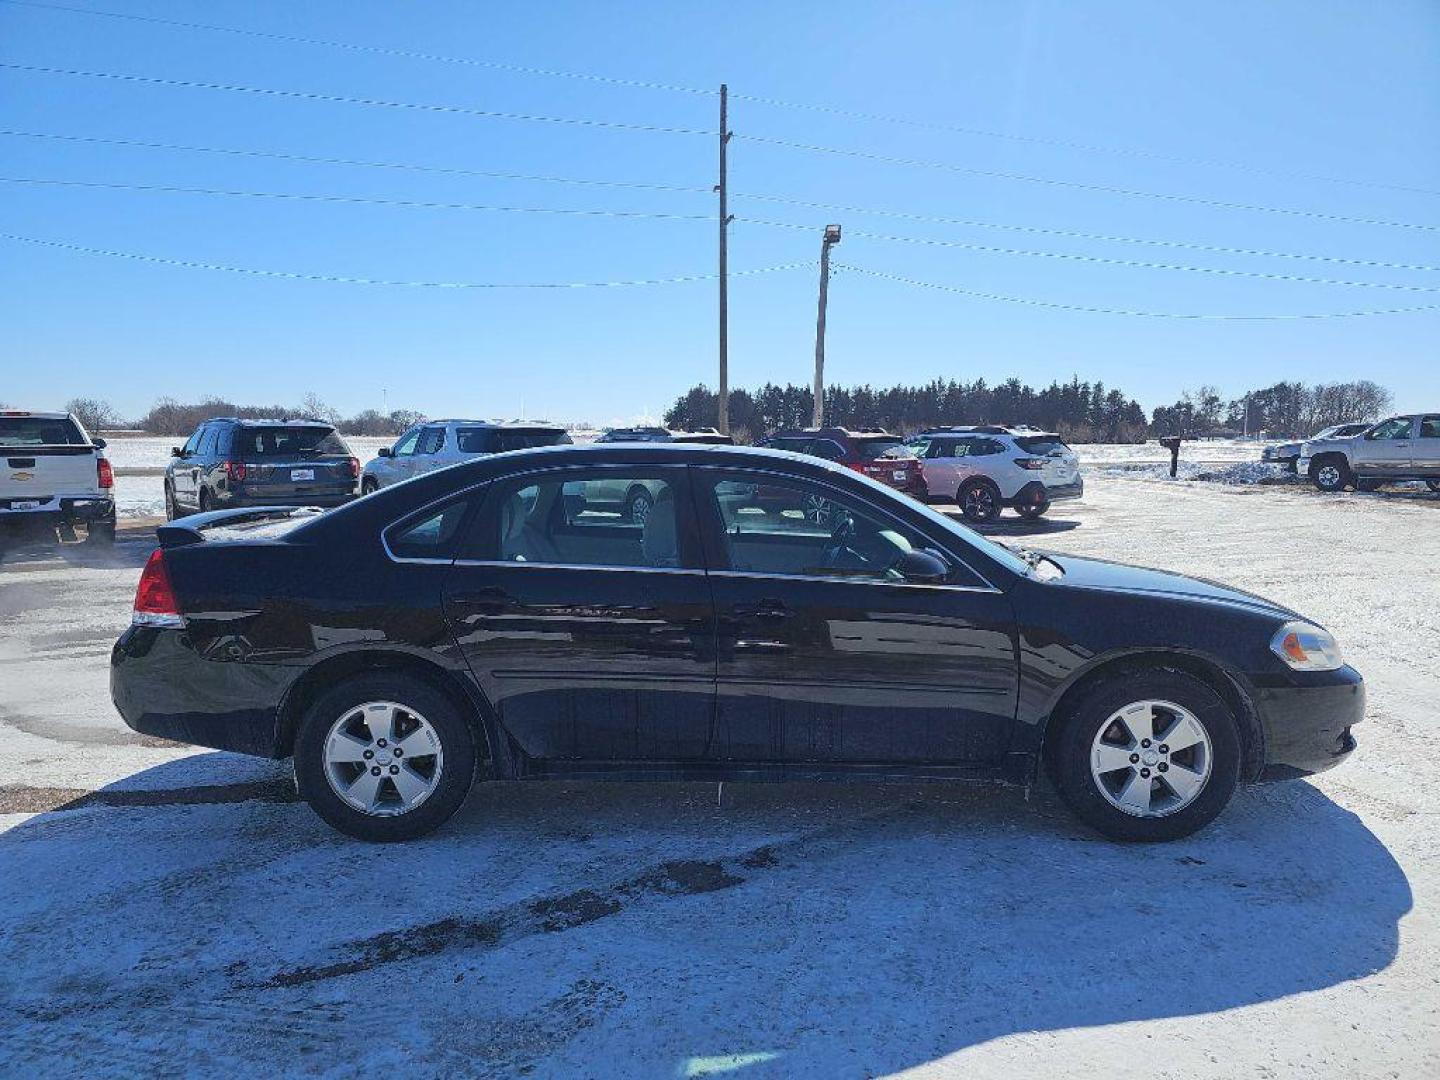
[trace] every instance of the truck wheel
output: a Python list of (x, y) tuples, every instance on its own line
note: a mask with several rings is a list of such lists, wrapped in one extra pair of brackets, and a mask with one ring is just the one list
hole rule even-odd
[(1209, 685), (1192, 675), (1171, 668), (1121, 672), (1095, 682), (1057, 722), (1061, 725), (1047, 747), (1047, 763), (1060, 794), (1080, 818), (1109, 838), (1126, 841), (1164, 841), (1190, 835), (1213, 820), (1229, 802), (1239, 778), (1241, 749), (1236, 720), (1227, 705)]
[(92, 522), (88, 525), (86, 543), (94, 545), (114, 545), (116, 538), (116, 522), (113, 519), (109, 520)]
[(977, 523), (985, 523), (992, 522), (1000, 517), (1002, 510), (1002, 496), (994, 484), (987, 480), (971, 480), (962, 485), (957, 494), (957, 502), (965, 519)]
[(198, 512), (203, 514), (208, 512), (212, 509), (211, 504), (211, 496), (207, 489), (201, 488), (198, 499)]
[(378, 481), (373, 477), (366, 477), (361, 484), (361, 495), (366, 496), (372, 494), (378, 490)]
[(1430, 491), (1435, 492), (1440, 492), (1440, 479), (1427, 479), (1426, 484)]
[(164, 506), (165, 516), (167, 521), (175, 521), (180, 515), (171, 485), (167, 482), (164, 486)]
[(458, 810), (472, 786), (476, 763), (475, 738), (464, 714), (450, 698), (425, 681), (400, 673), (376, 671), (348, 679), (321, 695), (304, 714), (293, 749), (298, 790), (318, 815), (337, 830), (362, 840), (383, 842), (413, 839), (437, 829)]
[(1320, 490), (1328, 492), (1338, 492), (1351, 485), (1354, 481), (1353, 475), (1345, 458), (1332, 456), (1320, 459), (1310, 465), (1310, 477), (1315, 486)]

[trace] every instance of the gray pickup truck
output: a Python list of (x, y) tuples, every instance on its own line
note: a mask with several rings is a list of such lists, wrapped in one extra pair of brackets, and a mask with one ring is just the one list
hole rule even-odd
[(113, 469), (104, 454), (105, 440), (91, 438), (74, 416), (65, 412), (0, 411), (0, 537), (23, 529), (40, 527), (58, 531), (61, 540), (77, 540), (75, 526), (84, 525), (89, 542), (113, 543), (116, 525)]
[(1360, 435), (1314, 439), (1302, 444), (1296, 470), (1313, 481), (1316, 487), (1324, 491), (1339, 491), (1352, 486), (1362, 491), (1374, 490), (1385, 483), (1397, 480), (1424, 480), (1432, 491), (1440, 491), (1440, 413), (1394, 416), (1373, 425)]

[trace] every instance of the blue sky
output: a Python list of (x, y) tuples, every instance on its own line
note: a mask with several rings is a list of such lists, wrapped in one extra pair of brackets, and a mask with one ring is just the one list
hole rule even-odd
[[(1207, 251), (806, 208), (743, 197), (758, 194), (986, 223), (1427, 267), (1440, 266), (1440, 12), (1432, 2), (986, 3), (775, 3), (531, 4), (106, 0), (104, 10), (710, 90), (725, 80), (731, 88), (732, 271), (803, 262), (804, 268), (732, 280), (731, 385), (808, 380), (813, 356), (815, 269), (821, 227), (832, 218), (846, 227), (837, 262), (935, 284), (1060, 304), (1173, 313), (1315, 314), (1440, 305), (1440, 272)], [(715, 283), (586, 290), (454, 290), (316, 283), (185, 269), (0, 241), (0, 399), (43, 408), (86, 394), (138, 415), (160, 394), (283, 403), (315, 392), (346, 413), (384, 402), (434, 414), (543, 415), (609, 422), (657, 413), (693, 382), (715, 383)], [(714, 196), (329, 165), (0, 136), (0, 176), (680, 215), (662, 218), (521, 214), (0, 183), (0, 232), (147, 256), (321, 275), (458, 282), (593, 282), (712, 274), (715, 260)], [(942, 378), (1102, 379), (1154, 407), (1205, 381), (1232, 395), (1280, 379), (1376, 378), (1394, 391), (1397, 408), (1440, 408), (1438, 312), (1306, 321), (1193, 321), (1090, 314), (988, 301), (844, 271), (832, 282), (827, 364), (831, 381), (884, 383)], [(715, 181), (715, 137), (533, 122), (0, 70), (5, 130), (706, 188)], [(695, 130), (715, 128), (716, 97), (291, 43), (0, 3), (0, 62)], [(778, 147), (754, 136), (1010, 174), (1413, 225), (1403, 228), (1132, 196)], [(1435, 289), (1370, 288), (1150, 269), (875, 239), (860, 232), (1070, 255)], [(840, 113), (801, 110), (746, 98), (824, 104)], [(844, 112), (911, 118), (903, 125)]]

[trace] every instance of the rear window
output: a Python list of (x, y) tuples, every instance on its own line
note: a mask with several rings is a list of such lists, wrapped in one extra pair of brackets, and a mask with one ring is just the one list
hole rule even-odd
[(907, 458), (913, 456), (912, 450), (896, 437), (888, 439), (852, 439), (851, 444), (856, 456), (861, 460), (869, 461), (884, 458)]
[(67, 418), (49, 419), (31, 417), (0, 417), (0, 446), (42, 446), (65, 445), (89, 445), (76, 424)]
[(557, 445), (569, 445), (573, 441), (564, 430), (537, 430), (531, 431), (473, 427), (456, 429), (457, 445), (460, 452), (468, 454), (486, 454)]
[(349, 448), (334, 430), (315, 427), (241, 427), (234, 431), (234, 452), (241, 456), (259, 458), (298, 455), (327, 455), (350, 456)]
[(1014, 440), (1017, 447), (1026, 453), (1037, 456), (1045, 456), (1061, 453), (1070, 449), (1059, 437), (1035, 436), (1017, 436)]

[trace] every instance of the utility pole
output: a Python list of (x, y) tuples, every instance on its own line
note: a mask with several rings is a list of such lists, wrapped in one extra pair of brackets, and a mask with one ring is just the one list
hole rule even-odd
[(718, 250), (719, 332), (718, 347), (719, 363), (718, 412), (718, 430), (723, 434), (729, 434), (728, 395), (728, 228), (730, 221), (727, 205), (727, 149), (731, 134), (728, 128), (728, 87), (721, 83), (720, 90), (719, 152), (719, 182), (715, 188), (719, 199), (719, 246)]
[(813, 426), (819, 429), (823, 424), (824, 400), (824, 365), (830, 255), (830, 249), (841, 241), (841, 228), (838, 224), (826, 225), (822, 242), (815, 354)]

